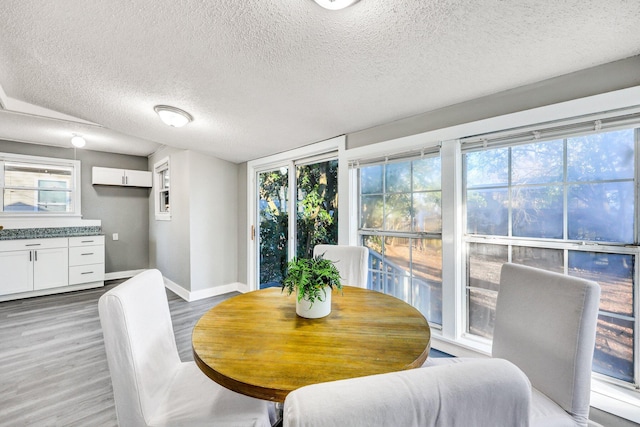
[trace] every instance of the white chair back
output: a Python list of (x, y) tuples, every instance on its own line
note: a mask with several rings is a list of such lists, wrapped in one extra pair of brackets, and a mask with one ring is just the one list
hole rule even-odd
[(367, 288), (368, 270), (368, 262), (369, 252), (366, 247), (359, 246), (337, 245), (328, 245), (323, 244), (314, 246), (313, 257), (321, 255), (326, 259), (333, 261), (341, 276), (342, 284), (363, 288)]
[(588, 420), (591, 372), (600, 294), (600, 287), (596, 282), (520, 265), (507, 263), (502, 266), (499, 292), (496, 305), (496, 315), (492, 351), (493, 357), (504, 358), (514, 363), (528, 376), (532, 386), (550, 398), (571, 415), (579, 425), (586, 425)]
[(421, 427), (428, 426), (457, 427), (480, 426), (529, 426), (529, 416), (531, 397), (530, 384), (523, 372), (510, 362), (500, 359), (479, 359), (470, 362), (433, 367), (428, 369), (416, 369), (312, 385), (295, 390), (288, 395), (284, 404), (283, 427), (361, 427), (384, 426)]
[(117, 286), (103, 295), (99, 300), (99, 313), (103, 331), (108, 363), (111, 374), (118, 421), (121, 426), (131, 426), (147, 425), (159, 403), (163, 400), (166, 387), (172, 380), (181, 363), (178, 355), (163, 278), (159, 270), (147, 270)]

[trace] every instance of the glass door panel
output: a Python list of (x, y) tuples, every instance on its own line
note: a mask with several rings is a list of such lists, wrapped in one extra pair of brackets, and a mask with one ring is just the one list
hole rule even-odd
[(318, 244), (337, 244), (338, 240), (338, 159), (296, 166), (296, 183), (297, 187), (296, 208), (296, 256), (300, 258), (312, 258), (314, 246)]
[(283, 167), (275, 170), (258, 173), (258, 239), (259, 261), (258, 269), (259, 289), (280, 286), (286, 267), (288, 259), (288, 167)]

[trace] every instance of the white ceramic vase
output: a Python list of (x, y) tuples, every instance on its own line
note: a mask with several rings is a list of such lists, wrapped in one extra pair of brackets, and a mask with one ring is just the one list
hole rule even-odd
[(325, 317), (331, 313), (331, 288), (325, 288), (326, 294), (322, 293), (322, 300), (317, 299), (311, 304), (305, 295), (299, 302), (296, 295), (296, 311), (297, 315), (306, 318), (310, 318), (312, 319)]

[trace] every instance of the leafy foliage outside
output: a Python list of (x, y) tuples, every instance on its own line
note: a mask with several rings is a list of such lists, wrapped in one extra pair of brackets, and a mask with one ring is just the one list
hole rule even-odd
[(274, 283), (281, 283), (287, 263), (288, 224), (287, 199), (287, 189), (288, 173), (281, 173), (279, 170), (260, 174), (259, 194), (260, 198), (260, 224), (259, 228), (260, 256), (260, 284)]
[[(332, 160), (309, 165), (301, 165), (296, 168), (297, 193), (296, 216), (296, 230), (297, 246), (295, 256), (299, 258), (310, 258), (313, 254), (313, 247), (318, 244), (336, 244), (338, 235), (338, 197), (337, 193), (338, 161)], [(289, 238), (287, 205), (288, 183), (288, 173), (278, 170), (260, 174), (260, 281), (261, 287), (267, 284), (281, 284), (287, 267), (288, 255), (287, 247)]]
[(332, 291), (334, 287), (340, 291), (342, 288), (339, 272), (332, 261), (325, 259), (320, 255), (314, 258), (295, 258), (288, 263), (287, 270), (282, 283), (282, 292), (286, 290), (288, 295), (297, 290), (297, 300), (301, 301), (305, 296), (312, 306), (316, 300), (325, 301), (328, 286)]
[(297, 168), (298, 197), (297, 210), (297, 246), (296, 257), (313, 257), (313, 247), (318, 244), (337, 244), (338, 232), (338, 193), (337, 189), (338, 181), (338, 160), (334, 160), (310, 165), (301, 166)]

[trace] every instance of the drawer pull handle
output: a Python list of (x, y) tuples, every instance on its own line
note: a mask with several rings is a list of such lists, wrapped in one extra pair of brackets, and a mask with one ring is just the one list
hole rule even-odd
[(80, 274), (84, 275), (88, 274), (92, 274), (95, 272), (91, 271), (89, 272), (83, 272)]
[(39, 246), (42, 244), (27, 244), (24, 246), (28, 247)]
[(83, 256), (88, 255), (92, 255), (95, 253), (82, 253), (81, 255)]
[(95, 241), (91, 240), (85, 240), (81, 241), (81, 243), (92, 243)]

